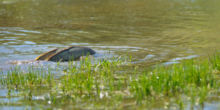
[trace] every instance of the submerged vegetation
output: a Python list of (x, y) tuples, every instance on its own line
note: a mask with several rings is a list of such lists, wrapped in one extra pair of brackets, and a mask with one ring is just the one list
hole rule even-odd
[[(205, 60), (201, 61), (194, 59), (184, 61), (180, 63), (166, 66), (162, 65), (158, 65), (150, 69), (146, 70), (146, 68), (134, 66), (128, 62), (130, 60), (120, 58), (112, 60), (103, 60), (93, 64), (88, 57), (80, 62), (80, 66), (76, 66), (73, 62), (69, 62), (69, 67), (62, 72), (66, 73), (60, 77), (58, 77), (50, 71), (35, 69), (32, 67), (27, 71), (23, 71), (16, 68), (10, 71), (6, 74), (2, 73), (0, 77), (1, 88), (8, 88), (8, 97), (14, 96), (15, 97), (23, 97), (22, 100), (28, 104), (35, 105), (47, 106), (48, 104), (56, 108), (62, 107), (67, 108), (129, 108), (135, 107), (144, 108), (165, 108), (176, 107), (180, 109), (184, 108), (188, 103), (192, 107), (196, 105), (204, 106), (204, 102), (209, 100), (213, 96), (218, 96), (220, 85), (219, 79), (220, 71), (220, 55), (216, 54), (216, 55)], [(11, 91), (18, 91), (18, 94), (11, 94)]]

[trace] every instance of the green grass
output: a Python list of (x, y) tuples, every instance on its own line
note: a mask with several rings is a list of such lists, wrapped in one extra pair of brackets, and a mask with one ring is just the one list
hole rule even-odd
[(32, 88), (36, 88), (40, 87), (47, 86), (51, 85), (51, 83), (54, 79), (52, 73), (51, 75), (50, 70), (48, 71), (36, 69), (32, 68), (34, 67), (29, 67), (27, 72), (26, 72), (22, 70), (18, 67), (15, 68), (9, 71), (8, 72), (6, 75), (2, 73), (1, 72), (1, 77), (0, 82), (3, 86), (8, 88), (9, 89), (21, 89)]
[[(21, 93), (20, 97), (24, 96), (24, 97), (28, 96), (28, 101), (42, 106), (49, 104), (53, 107), (62, 108), (67, 106), (71, 108), (103, 108), (116, 109), (137, 108), (166, 108), (172, 106), (176, 106), (180, 109), (183, 109), (186, 104), (190, 101), (192, 106), (198, 104), (203, 105), (205, 101), (207, 101), (210, 94), (217, 96), (220, 85), (219, 81), (220, 69), (220, 55), (217, 54), (207, 59), (202, 60), (198, 59), (187, 60), (180, 63), (167, 66), (157, 65), (153, 70), (145, 70), (145, 68), (134, 66), (128, 63), (126, 67), (124, 62), (131, 61), (123, 57), (112, 60), (104, 60), (97, 62), (99, 63), (92, 64), (89, 58), (80, 61), (80, 66), (76, 66), (74, 62), (70, 62), (68, 67), (64, 72), (66, 73), (61, 77), (57, 78), (49, 71), (30, 68), (30, 70), (26, 72), (18, 69), (13, 69), (6, 74), (1, 74), (0, 79), (1, 86), (2, 86), (11, 90), (17, 90)], [(34, 96), (43, 95), (48, 94), (45, 99), (40, 101), (31, 99)], [(44, 90), (47, 92), (40, 93), (38, 92)]]

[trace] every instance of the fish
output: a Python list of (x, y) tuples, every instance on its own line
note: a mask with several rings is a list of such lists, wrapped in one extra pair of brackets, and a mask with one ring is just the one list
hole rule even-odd
[(86, 47), (76, 46), (72, 46), (67, 48), (61, 49), (59, 49), (57, 48), (42, 54), (36, 58), (35, 57), (35, 61), (43, 60), (46, 61), (60, 62), (73, 61), (80, 59), (80, 57), (90, 55), (92, 55), (96, 53), (93, 49)]

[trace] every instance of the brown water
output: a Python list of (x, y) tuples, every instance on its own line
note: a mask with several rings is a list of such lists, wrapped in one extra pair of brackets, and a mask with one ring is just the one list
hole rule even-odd
[(179, 60), (192, 58), (201, 56), (205, 56), (219, 50), (220, 48), (220, 9), (218, 4), (220, 3), (218, 0), (0, 0), (0, 70), (6, 71), (13, 65), (9, 62), (18, 61), (30, 61), (42, 53), (58, 47), (65, 47), (73, 45), (86, 46), (90, 47), (97, 51), (96, 58), (102, 58), (128, 54), (134, 56), (134, 62), (138, 65), (142, 65), (147, 66), (161, 61), (167, 64), (174, 63)]
[(33, 59), (40, 54), (56, 47), (64, 47), (74, 45), (89, 46), (101, 53), (106, 50), (110, 50), (113, 54), (118, 55), (129, 54), (135, 57), (139, 62), (152, 63), (160, 60), (165, 61), (169, 61), (175, 58), (184, 57), (188, 57), (198, 55), (205, 55), (209, 52), (219, 50), (220, 44), (220, 32), (218, 31), (220, 27), (218, 6), (215, 0), (206, 1), (202, 0), (147, 0), (143, 1), (131, 0), (108, 0), (104, 1), (98, 0), (93, 1), (85, 0), (31, 0), (16, 1), (12, 0), (2, 0), (0, 3), (0, 59), (1, 65), (10, 60), (28, 60)]

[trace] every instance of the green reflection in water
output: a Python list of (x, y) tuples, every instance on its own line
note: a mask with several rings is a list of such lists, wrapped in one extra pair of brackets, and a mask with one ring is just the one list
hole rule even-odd
[(212, 21), (218, 16), (215, 7), (211, 7), (214, 3), (214, 1), (202, 1), (204, 0), (193, 1), (163, 0), (153, 0), (137, 1), (129, 0), (125, 1), (121, 0), (108, 0), (104, 1), (98, 0), (92, 1), (82, 0), (47, 0), (27, 1), (23, 0), (23, 1), (16, 2), (9, 4), (4, 4), (2, 1), (0, 12), (1, 17), (0, 22), (0, 27), (8, 27), (8, 26), (29, 28), (31, 29), (43, 31), (44, 34), (38, 36), (32, 35), (22, 40), (30, 40), (39, 43), (55, 43), (80, 42), (85, 42), (102, 44), (113, 45), (123, 45), (136, 46), (150, 48), (154, 47), (160, 50), (161, 46), (166, 45), (171, 49), (173, 45), (178, 51), (182, 46), (186, 46), (194, 44), (202, 46), (208, 42), (215, 42), (214, 46), (217, 46), (216, 38), (219, 42), (217, 38), (218, 32), (216, 28), (217, 20)]
[[(128, 49), (126, 52), (121, 52), (123, 49), (113, 50), (117, 54), (130, 53), (138, 59), (142, 59), (149, 54), (155, 55), (158, 60), (168, 61), (173, 58), (196, 54), (205, 55), (209, 52), (219, 50), (220, 44), (219, 30), (220, 28), (219, 18), (220, 13), (218, 5), (219, 1), (213, 0), (143, 0), (139, 1), (135, 0), (103, 0), (73, 0), (22, 0), (20, 1), (0, 0), (0, 27), (20, 27), (18, 28), (7, 28), (3, 30), (1, 28), (0, 40), (1, 38), (0, 44), (4, 44), (3, 48), (7, 48), (14, 45), (26, 45), (25, 41), (32, 42), (36, 45), (60, 44), (66, 46), (75, 43), (89, 43), (90, 46), (98, 45), (105, 46), (121, 46), (140, 47), (144, 49), (133, 52)], [(11, 37), (15, 38), (16, 40), (8, 42)], [(13, 47), (12, 50), (16, 50)], [(35, 52), (38, 54), (41, 52)]]

